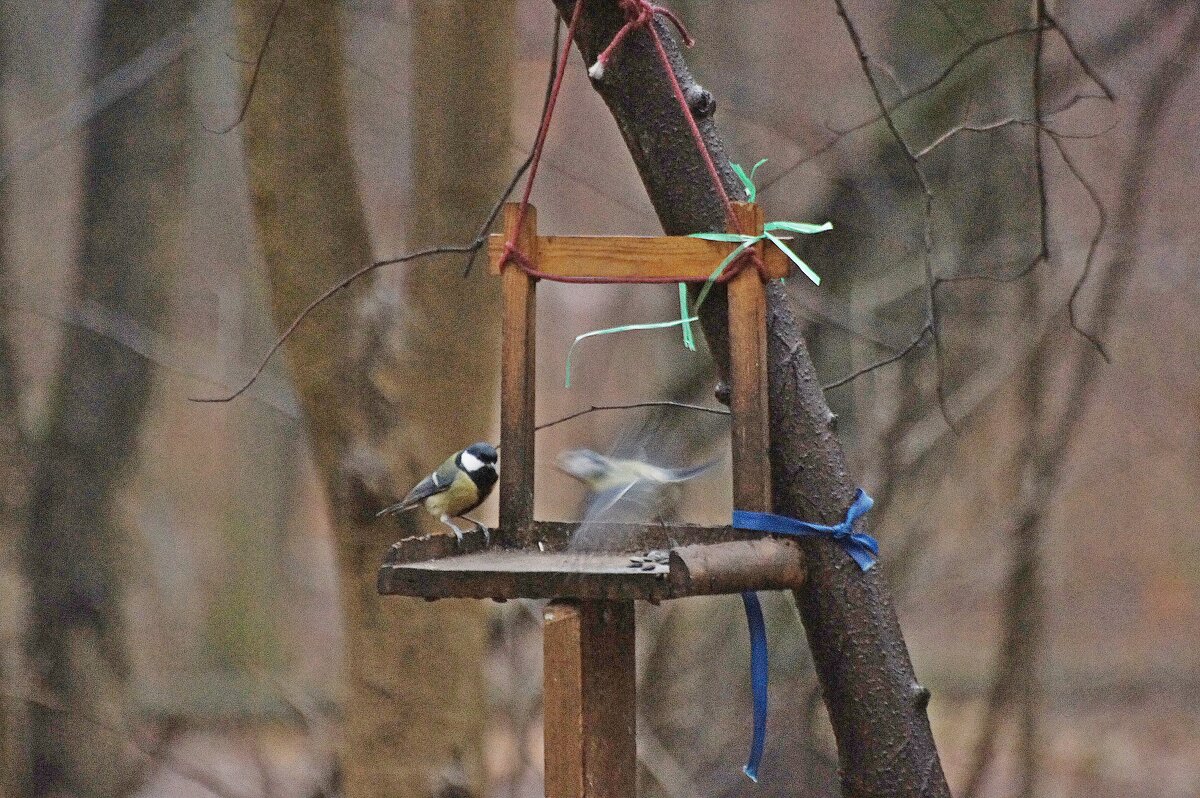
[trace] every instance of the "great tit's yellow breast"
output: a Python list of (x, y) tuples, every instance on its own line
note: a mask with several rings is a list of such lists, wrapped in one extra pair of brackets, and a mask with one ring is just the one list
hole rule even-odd
[(428, 498), (425, 503), (426, 510), (437, 518), (445, 515), (453, 517), (468, 512), (473, 509), (480, 503), (478, 489), (471, 477), (465, 471), (459, 470), (449, 488)]

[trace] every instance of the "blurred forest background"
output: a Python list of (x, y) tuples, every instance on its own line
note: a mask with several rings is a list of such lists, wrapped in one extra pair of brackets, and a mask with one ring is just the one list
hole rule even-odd
[[(362, 266), (434, 243), (468, 244), (532, 143), (550, 61), (552, 5), (535, 0), (0, 2), (0, 566), (0, 795), (7, 796), (540, 796), (540, 635), (537, 610), (517, 602), (425, 602), (375, 596), (374, 573), (392, 540), (434, 526), (427, 517), (375, 522), (371, 515), (465, 443), (497, 436), (498, 282), (456, 255), (382, 268), (316, 309), (250, 390), (227, 405), (187, 401), (226, 394), (248, 379), (280, 330), (317, 294)], [(767, 219), (834, 222), (834, 231), (799, 243), (823, 286), (789, 280), (822, 380), (832, 384), (919, 341), (904, 357), (827, 391), (859, 480), (879, 501), (870, 517), (918, 676), (934, 692), (929, 710), (947, 776), (957, 796), (1194, 796), (1200, 793), (1200, 469), (1197, 250), (1200, 12), (1194, 2), (846, 2), (890, 119), (883, 119), (835, 3), (735, 3), (673, 2), (698, 42), (688, 60), (717, 103), (717, 120), (734, 161), (754, 164)], [(766, 597), (773, 669), (770, 738), (759, 786), (740, 775), (750, 724), (745, 623), (734, 596), (639, 609), (639, 749), (643, 796), (823, 796), (837, 792), (836, 757), (794, 604), (783, 594)], [(539, 296), (539, 421), (603, 402), (712, 399), (708, 355), (683, 350), (677, 329), (609, 336), (580, 345), (570, 390), (562, 384), (567, 343), (587, 329), (670, 318), (679, 311), (674, 288), (543, 286)], [(620, 136), (573, 51), (535, 197), (542, 231), (654, 235), (660, 231)], [(636, 418), (598, 412), (539, 436), (539, 517), (574, 518), (579, 489), (549, 464), (567, 446), (605, 447)], [(678, 463), (726, 450), (726, 426), (705, 416), (676, 416)], [(728, 469), (687, 491), (679, 516), (704, 523), (728, 519)]]

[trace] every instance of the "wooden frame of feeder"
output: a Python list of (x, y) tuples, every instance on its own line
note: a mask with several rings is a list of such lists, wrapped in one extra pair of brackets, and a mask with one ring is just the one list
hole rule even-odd
[[(489, 238), (490, 271), (502, 279), (502, 335), (500, 521), (488, 547), (480, 531), (468, 532), (460, 548), (449, 534), (409, 538), (394, 545), (378, 576), (381, 594), (442, 598), (554, 598), (544, 613), (546, 798), (632, 798), (636, 793), (634, 654), (634, 601), (797, 587), (804, 578), (803, 558), (795, 542), (733, 530), (730, 526), (658, 525), (614, 525), (612, 539), (629, 541), (628, 551), (594, 554), (565, 551), (577, 524), (534, 520), (534, 488), (536, 279), (515, 265), (502, 265), (505, 243), (512, 240), (538, 271), (549, 275), (606, 279), (653, 278), (701, 284), (737, 245), (688, 237), (586, 237), (538, 236), (536, 208), (509, 203), (504, 210), (505, 233)], [(728, 281), (733, 502), (740, 510), (771, 511), (765, 298), (763, 280), (787, 276), (791, 264), (783, 253), (760, 242), (755, 245), (764, 270), (744, 268)], [(764, 217), (756, 204), (736, 203), (733, 208), (742, 233), (761, 234)], [(669, 561), (651, 570), (630, 569), (628, 555), (650, 549), (669, 549)]]

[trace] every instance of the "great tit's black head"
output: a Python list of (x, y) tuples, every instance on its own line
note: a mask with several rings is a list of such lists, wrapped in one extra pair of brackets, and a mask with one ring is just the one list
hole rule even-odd
[(485, 442), (477, 442), (467, 447), (460, 456), (460, 463), (463, 469), (469, 473), (487, 470), (495, 470), (495, 465), (498, 459), (498, 454), (495, 447)]

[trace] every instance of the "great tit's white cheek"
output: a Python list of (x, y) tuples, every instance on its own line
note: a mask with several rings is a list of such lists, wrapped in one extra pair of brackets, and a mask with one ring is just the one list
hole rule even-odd
[(462, 465), (466, 471), (471, 472), (479, 471), (485, 467), (485, 463), (470, 452), (464, 451), (461, 458)]

